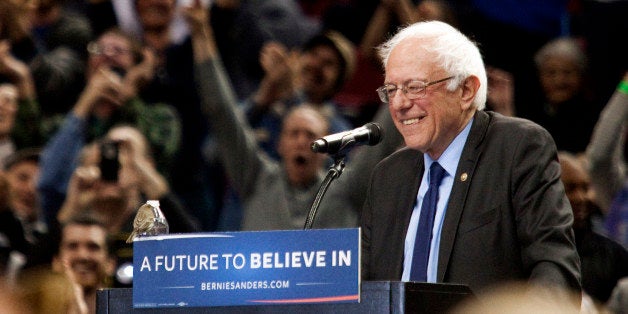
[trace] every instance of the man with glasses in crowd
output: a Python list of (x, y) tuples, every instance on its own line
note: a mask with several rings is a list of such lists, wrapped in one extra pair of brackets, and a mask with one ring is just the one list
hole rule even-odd
[(388, 104), (395, 125), (402, 135), (407, 146), (379, 163), (373, 173), (361, 219), (362, 235), (362, 279), (367, 280), (391, 280), (456, 283), (468, 285), (474, 292), (509, 281), (525, 281), (573, 296), (574, 305), (579, 303), (580, 279), (579, 264), (572, 228), (573, 216), (560, 179), (560, 167), (554, 142), (547, 131), (531, 122), (484, 111), (487, 92), (487, 78), (481, 55), (476, 45), (456, 29), (444, 23), (434, 21), (414, 24), (402, 30), (379, 48), (385, 70), (385, 85), (377, 90), (382, 101)]
[(88, 45), (89, 56), (86, 71), (87, 83), (74, 106), (66, 116), (63, 124), (47, 143), (41, 157), (41, 169), (38, 187), (41, 194), (42, 209), (46, 216), (47, 223), (54, 223), (58, 212), (65, 198), (68, 185), (74, 169), (78, 166), (80, 153), (85, 144), (103, 136), (111, 129), (117, 125), (123, 124), (135, 127), (148, 139), (157, 170), (166, 177), (179, 146), (181, 138), (181, 124), (178, 114), (172, 106), (162, 103), (147, 103), (139, 97), (139, 91), (145, 82), (152, 77), (155, 66), (155, 56), (148, 48), (143, 49), (128, 35), (117, 29), (112, 29), (105, 32), (95, 41)]

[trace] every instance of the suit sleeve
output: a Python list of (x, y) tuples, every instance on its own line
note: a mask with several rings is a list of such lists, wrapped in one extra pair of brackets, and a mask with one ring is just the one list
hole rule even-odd
[(560, 177), (561, 172), (557, 157), (556, 147), (549, 133), (540, 127), (530, 127), (520, 141), (513, 156), (514, 160), (512, 187), (517, 233), (520, 245), (523, 266), (531, 281), (545, 285), (549, 284), (561, 287), (569, 287), (581, 291), (580, 278), (580, 263), (576, 248), (572, 229), (573, 215), (571, 207), (565, 193)]

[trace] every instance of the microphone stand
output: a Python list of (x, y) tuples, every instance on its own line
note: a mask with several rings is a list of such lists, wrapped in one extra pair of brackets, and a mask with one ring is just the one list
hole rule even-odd
[(310, 209), (303, 229), (306, 230), (311, 229), (319, 206), (321, 201), (323, 197), (330, 185), (333, 180), (339, 177), (342, 173), (345, 166), (344, 160), (345, 158), (345, 154), (337, 154), (333, 156), (334, 164), (330, 167), (326, 176), (319, 189), (312, 205)]

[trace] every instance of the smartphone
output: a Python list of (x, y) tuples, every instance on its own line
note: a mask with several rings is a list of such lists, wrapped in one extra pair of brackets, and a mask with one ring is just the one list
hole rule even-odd
[(118, 173), (120, 168), (119, 157), (119, 142), (113, 141), (105, 141), (100, 144), (100, 161), (99, 166), (101, 174), (101, 180), (108, 182), (118, 182)]

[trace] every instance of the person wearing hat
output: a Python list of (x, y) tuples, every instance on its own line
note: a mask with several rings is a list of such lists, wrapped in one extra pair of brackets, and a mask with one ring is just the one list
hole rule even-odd
[(333, 31), (326, 31), (315, 36), (303, 45), (300, 51), (289, 51), (282, 45), (276, 42), (266, 43), (260, 55), (260, 62), (265, 72), (265, 76), (256, 91), (244, 101), (248, 121), (255, 130), (257, 139), (261, 147), (273, 157), (278, 159), (276, 147), (281, 127), (281, 121), (290, 108), (304, 104), (308, 104), (320, 109), (326, 116), (330, 122), (329, 134), (349, 130), (353, 126), (346, 120), (338, 110), (333, 98), (353, 75), (356, 63), (355, 46), (340, 33)]

